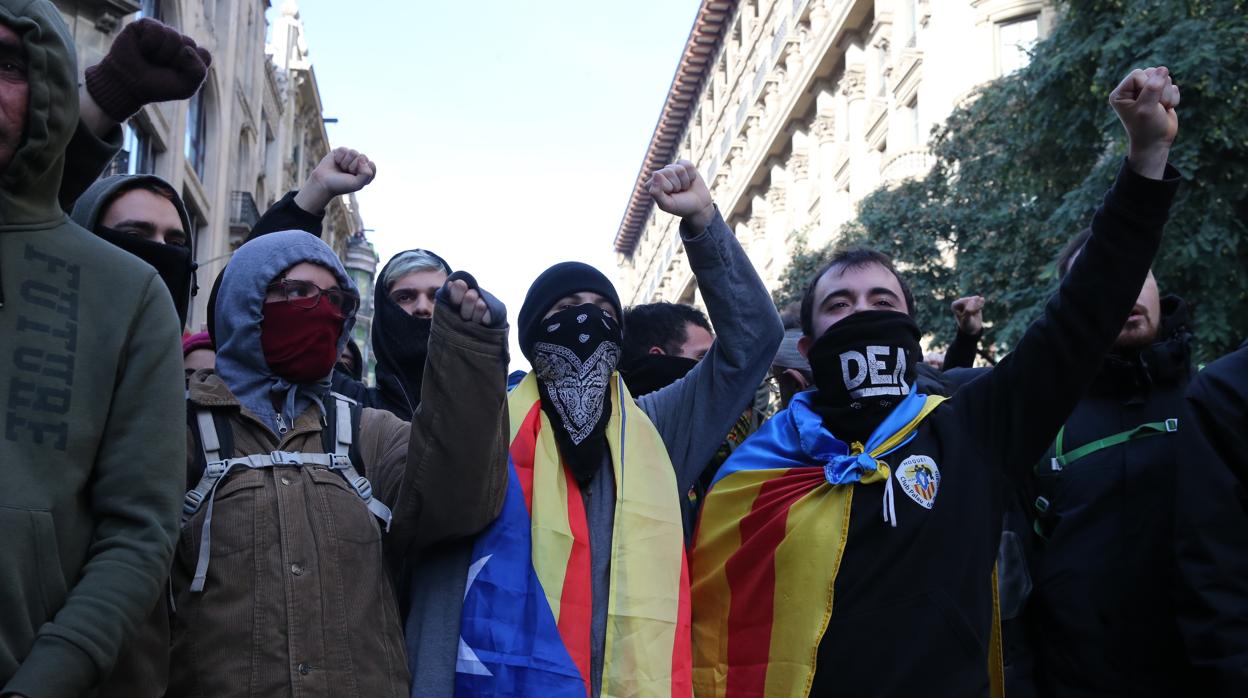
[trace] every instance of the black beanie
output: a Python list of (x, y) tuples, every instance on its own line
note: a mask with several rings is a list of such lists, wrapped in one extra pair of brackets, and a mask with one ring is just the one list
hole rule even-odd
[(547, 269), (535, 280), (528, 291), (518, 316), (519, 346), (525, 357), (532, 361), (531, 352), (536, 332), (544, 316), (554, 303), (564, 296), (580, 292), (595, 292), (609, 300), (613, 306), (622, 331), (624, 318), (619, 298), (615, 288), (608, 278), (592, 266), (579, 262), (562, 262)]

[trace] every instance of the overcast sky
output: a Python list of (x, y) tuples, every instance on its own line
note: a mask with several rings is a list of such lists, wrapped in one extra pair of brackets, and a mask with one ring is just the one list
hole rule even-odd
[[(570, 0), (451, 2), (301, 0), (299, 4), (327, 118), (339, 119), (327, 127), (333, 146), (356, 147), (378, 163), (378, 178), (358, 196), (364, 222), (383, 263), (396, 252), (421, 246), (442, 255), (454, 268), (467, 270), (506, 303), (513, 324), (531, 280), (550, 264), (570, 259), (589, 262), (615, 278), (612, 242), (699, 4), (698, 0), (633, 0), (607, 3)], [(517, 348), (512, 328), (512, 368), (528, 367)]]

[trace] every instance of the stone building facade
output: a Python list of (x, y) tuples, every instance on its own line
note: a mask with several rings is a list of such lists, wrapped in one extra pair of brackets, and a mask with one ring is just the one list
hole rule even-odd
[[(272, 9), (269, 0), (54, 0), (70, 27), (77, 45), (80, 71), (100, 60), (125, 24), (143, 16), (153, 17), (179, 29), (213, 54), (213, 63), (201, 92), (187, 101), (146, 106), (124, 126), (125, 144), (109, 170), (114, 173), (153, 173), (166, 179), (180, 192), (191, 214), (200, 287), (206, 290), (256, 222), (260, 213), (290, 189), (296, 189), (330, 148), (319, 92), (297, 4), (289, 0)], [(323, 237), (345, 262), (351, 235), (364, 230), (354, 196), (335, 198), (326, 214)], [(207, 290), (195, 298), (187, 328), (198, 331), (206, 318)], [(275, 16), (271, 27), (266, 17), (266, 11)]]
[(622, 298), (627, 305), (662, 300), (700, 304), (697, 287), (679, 241), (678, 220), (655, 209), (643, 186), (654, 170), (683, 157), (692, 161), (707, 180), (717, 205), (768, 286), (775, 288), (799, 234), (813, 247), (831, 241), (843, 224), (855, 217), (857, 202), (880, 186), (925, 173), (933, 163), (926, 145), (930, 131), (978, 87), (1025, 64), (1033, 41), (1046, 34), (1055, 17), (1046, 0), (703, 0), (615, 240)]

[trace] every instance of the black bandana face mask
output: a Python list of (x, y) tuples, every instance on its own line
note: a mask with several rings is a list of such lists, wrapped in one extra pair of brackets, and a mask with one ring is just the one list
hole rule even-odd
[(819, 405), (837, 411), (835, 415), (825, 414), (825, 422), (831, 420), (839, 423), (829, 425), (834, 434), (859, 439), (866, 436), (885, 414), (911, 393), (916, 377), (916, 364), (921, 358), (918, 327), (908, 314), (892, 311), (865, 311), (850, 315), (829, 328), (811, 347), (808, 357), (818, 392)]
[(639, 397), (661, 389), (684, 377), (698, 364), (698, 360), (680, 356), (659, 354), (648, 354), (626, 362), (620, 366), (620, 371), (633, 397)]
[(187, 246), (160, 243), (151, 241), (138, 236), (97, 225), (95, 232), (99, 237), (141, 259), (154, 267), (170, 292), (182, 326), (185, 326), (189, 310), (190, 300), (197, 290), (195, 282), (195, 271), (197, 266), (191, 258), (191, 251)]
[(621, 332), (617, 323), (606, 311), (593, 304), (583, 304), (557, 313), (543, 320), (533, 347), (533, 369), (538, 379), (542, 404), (552, 422), (561, 453), (579, 482), (587, 482), (601, 465), (605, 446), (605, 429), (610, 416), (610, 382), (621, 355)]

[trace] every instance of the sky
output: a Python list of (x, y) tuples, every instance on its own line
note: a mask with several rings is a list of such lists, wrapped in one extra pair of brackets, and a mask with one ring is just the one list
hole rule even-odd
[(353, 147), (377, 162), (377, 179), (357, 195), (364, 223), (383, 264), (395, 253), (415, 246), (429, 249), (444, 257), (453, 268), (467, 270), (507, 305), (512, 328), (512, 368), (528, 368), (517, 347), (514, 323), (530, 283), (546, 267), (562, 260), (584, 260), (616, 280), (613, 240), (698, 8), (700, 0), (632, 0), (608, 3), (584, 0), (483, 0), (476, 2), (299, 0), (299, 7), (326, 117), (339, 119), (327, 127), (332, 145)]

